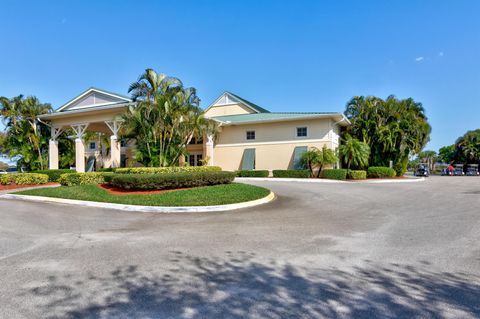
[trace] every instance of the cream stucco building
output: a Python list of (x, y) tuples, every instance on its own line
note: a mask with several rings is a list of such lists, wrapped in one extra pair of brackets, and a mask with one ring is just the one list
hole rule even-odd
[[(205, 110), (205, 116), (218, 121), (220, 130), (216, 138), (209, 136), (199, 140), (194, 140), (187, 147), (189, 155), (185, 160), (190, 165), (199, 165), (203, 163), (220, 166), (223, 170), (255, 169), (259, 170), (290, 169), (299, 168), (299, 160), (303, 152), (312, 147), (321, 148), (325, 145), (333, 150), (339, 146), (339, 134), (341, 127), (349, 124), (348, 120), (340, 113), (314, 112), (271, 112), (232, 93), (226, 91)], [(135, 104), (129, 97), (95, 88), (90, 88), (62, 106), (53, 113), (40, 116), (40, 120), (47, 122), (53, 128), (49, 146), (49, 168), (54, 169), (58, 168), (58, 136), (67, 128), (72, 128), (75, 133), (76, 170), (81, 172), (99, 167), (117, 167), (135, 164), (133, 153), (134, 144), (123, 144), (117, 135), (122, 124), (120, 118), (127, 107)], [(82, 136), (88, 131), (98, 132), (110, 135), (111, 152), (106, 156), (94, 139), (86, 144)], [(96, 161), (86, 161), (90, 158)]]

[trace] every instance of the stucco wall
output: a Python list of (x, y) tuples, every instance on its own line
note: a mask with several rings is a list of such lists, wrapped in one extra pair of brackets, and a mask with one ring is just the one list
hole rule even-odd
[(255, 148), (255, 160), (256, 164), (255, 169), (259, 170), (264, 169), (272, 170), (275, 169), (293, 169), (293, 157), (295, 147), (299, 146), (316, 147), (320, 149), (325, 145), (330, 148), (330, 143), (328, 142), (305, 143), (301, 142), (297, 143), (283, 144), (271, 144), (267, 145), (245, 146), (215, 147), (214, 152), (214, 165), (222, 167), (225, 170), (237, 170), (241, 169), (243, 153), (246, 148)]
[[(243, 154), (245, 149), (250, 148), (255, 148), (255, 155), (256, 169), (289, 169), (293, 168), (293, 157), (295, 147), (299, 146), (316, 147), (320, 149), (325, 145), (329, 148), (335, 148), (339, 145), (333, 141), (336, 135), (333, 123), (330, 119), (315, 119), (311, 120), (287, 121), (281, 122), (231, 126), (227, 126), (223, 127), (216, 142), (214, 150), (214, 165), (220, 166), (225, 170), (237, 170), (241, 168)], [(296, 138), (296, 127), (308, 127), (308, 137)], [(249, 130), (255, 130), (256, 139), (247, 141), (245, 133)]]
[[(288, 141), (295, 142), (305, 140), (329, 140), (329, 135), (331, 123), (330, 119), (315, 119), (311, 120), (287, 121), (269, 123), (262, 123), (246, 125), (230, 126), (223, 126), (221, 132), (217, 141), (217, 145), (237, 143), (244, 143), (251, 144), (267, 142), (284, 142)], [(297, 127), (307, 127), (308, 136), (299, 138), (295, 136)], [(255, 130), (255, 140), (246, 140), (246, 131), (250, 131)]]

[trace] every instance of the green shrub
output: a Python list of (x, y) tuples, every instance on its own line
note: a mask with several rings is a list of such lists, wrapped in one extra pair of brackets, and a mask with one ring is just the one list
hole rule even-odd
[(84, 173), (62, 174), (58, 181), (61, 185), (66, 186), (84, 185), (95, 184), (101, 184), (106, 182), (105, 179), (109, 179), (113, 173), (91, 172)]
[(379, 178), (394, 177), (396, 176), (396, 172), (394, 169), (387, 167), (377, 167), (373, 166), (368, 168), (368, 177), (371, 178)]
[(211, 172), (187, 172), (173, 173), (151, 174), (115, 174), (110, 183), (113, 187), (114, 186), (126, 189), (171, 189), (195, 187), (231, 183), (235, 177), (235, 173), (226, 171), (213, 171)]
[(2, 185), (17, 184), (15, 185), (44, 184), (49, 181), (49, 176), (44, 174), (30, 173), (16, 173), (14, 174), (6, 174), (0, 175), (0, 184)]
[(109, 167), (111, 168), (100, 168), (95, 171), (99, 172), (115, 172), (116, 168)]
[(364, 170), (349, 170), (347, 176), (348, 179), (357, 180), (362, 180), (367, 178), (367, 172)]
[(47, 170), (40, 170), (32, 171), (31, 173), (45, 174), (46, 175), (49, 177), (49, 182), (57, 182), (61, 175), (64, 174), (72, 173), (76, 173), (76, 171), (75, 170), (65, 169), (51, 169)]
[(347, 174), (348, 170), (346, 169), (324, 169), (322, 172), (322, 177), (328, 179), (340, 180), (344, 180), (347, 178)]
[(268, 177), (269, 175), (269, 171), (267, 170), (240, 170), (235, 172), (237, 177)]
[(119, 168), (115, 169), (115, 173), (124, 174), (146, 174), (169, 173), (192, 172), (202, 172), (221, 171), (222, 169), (217, 166), (177, 166), (173, 167), (141, 167), (123, 168)]
[(306, 169), (304, 170), (273, 170), (273, 177), (280, 178), (306, 178), (310, 177), (310, 170)]

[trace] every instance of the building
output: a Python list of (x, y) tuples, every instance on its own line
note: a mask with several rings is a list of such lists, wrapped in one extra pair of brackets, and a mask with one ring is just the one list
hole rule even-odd
[[(339, 134), (341, 127), (350, 124), (342, 113), (316, 112), (271, 112), (232, 93), (226, 91), (205, 110), (206, 116), (219, 122), (220, 131), (216, 137), (209, 136), (199, 140), (194, 140), (187, 147), (189, 155), (184, 161), (193, 166), (204, 164), (220, 166), (223, 170), (255, 169), (262, 170), (285, 169), (296, 169), (300, 167), (299, 162), (302, 153), (312, 147), (321, 148), (325, 145), (333, 150), (339, 146)], [(57, 109), (54, 113), (42, 115), (39, 119), (52, 125), (52, 133), (49, 146), (49, 169), (58, 169), (58, 137), (65, 128), (72, 128), (75, 133), (76, 170), (80, 172), (93, 169), (95, 161), (97, 167), (117, 167), (135, 164), (132, 150), (136, 145), (122, 143), (118, 136), (121, 125), (120, 117), (127, 107), (136, 105), (129, 97), (95, 88), (90, 88)], [(89, 131), (110, 134), (111, 148), (109, 155), (100, 148), (95, 139), (85, 144), (83, 140), (84, 134)]]

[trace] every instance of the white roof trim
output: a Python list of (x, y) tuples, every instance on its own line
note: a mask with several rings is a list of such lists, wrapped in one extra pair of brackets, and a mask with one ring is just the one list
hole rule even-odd
[[(93, 92), (95, 92), (112, 97), (120, 99), (126, 102), (131, 102), (131, 100), (119, 95), (108, 92), (99, 89), (93, 88), (89, 89), (72, 100), (68, 102), (55, 111), (55, 112), (59, 112), (65, 109), (87, 95)], [(83, 106), (86, 107), (90, 107), (95, 106), (97, 105), (93, 105), (89, 106)], [(120, 102), (116, 102), (114, 103), (118, 103)], [(107, 104), (102, 104), (105, 105)]]
[(236, 126), (254, 124), (259, 124), (269, 122), (284, 122), (291, 121), (306, 120), (313, 119), (328, 118), (332, 119), (340, 117), (342, 118), (334, 124), (339, 124), (344, 122), (348, 125), (352, 123), (341, 113), (333, 113), (331, 114), (316, 114), (308, 116), (308, 115), (300, 117), (288, 118), (265, 119), (261, 120), (254, 120), (241, 122), (237, 122), (223, 121), (219, 119), (215, 119), (215, 117), (211, 117), (210, 119), (214, 120), (222, 126)]

